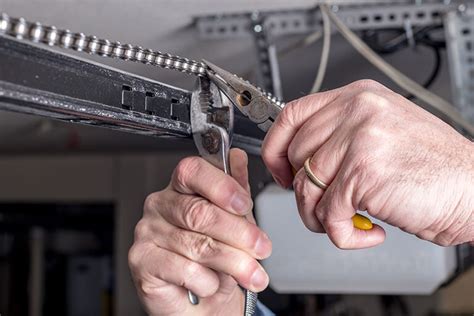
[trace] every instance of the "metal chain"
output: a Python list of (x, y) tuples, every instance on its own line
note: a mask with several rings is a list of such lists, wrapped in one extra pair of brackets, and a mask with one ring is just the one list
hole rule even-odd
[(174, 70), (193, 75), (200, 76), (206, 75), (206, 66), (201, 62), (165, 53), (128, 44), (123, 44), (119, 42), (114, 42), (104, 39), (100, 39), (95, 36), (89, 36), (82, 33), (75, 33), (68, 30), (62, 30), (52, 26), (43, 25), (37, 22), (29, 22), (22, 18), (13, 18), (2, 12), (0, 16), (0, 33), (36, 43), (43, 43), (52, 46), (84, 52), (95, 55), (137, 62)]
[[(11, 17), (4, 13), (0, 13), (0, 35), (8, 35), (23, 40), (29, 41), (35, 43), (42, 43), (51, 46), (58, 47), (105, 57), (123, 59), (121, 60), (137, 62), (174, 70), (197, 76), (206, 76), (208, 68), (204, 63), (170, 54), (143, 48), (142, 47), (118, 42), (112, 42), (106, 39), (99, 39), (98, 37), (81, 33), (75, 33), (68, 30), (63, 30), (53, 26), (43, 25), (37, 22), (30, 22), (22, 18), (17, 18)], [(267, 99), (281, 107), (285, 105), (271, 94), (258, 87), (257, 87)]]

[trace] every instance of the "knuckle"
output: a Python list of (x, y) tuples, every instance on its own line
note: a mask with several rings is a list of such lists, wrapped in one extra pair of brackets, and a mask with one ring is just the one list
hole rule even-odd
[(259, 241), (262, 233), (258, 227), (257, 226), (247, 222), (246, 221), (246, 225), (241, 227), (239, 231), (240, 236), (242, 236), (241, 240), (244, 244), (244, 248), (255, 249), (256, 249), (257, 244)]
[(315, 213), (315, 215), (319, 221), (326, 229), (328, 233), (329, 235), (330, 233), (331, 222), (327, 213), (329, 213), (323, 211), (319, 208), (318, 208)]
[[(383, 121), (376, 117), (372, 117), (367, 119), (361, 124), (353, 135), (353, 145), (361, 147), (357, 149), (361, 152), (367, 152), (367, 149), (380, 151), (385, 149), (388, 146), (392, 146), (393, 142), (397, 139), (397, 135), (394, 135), (388, 126)], [(365, 150), (360, 150), (363, 148)]]
[(190, 179), (199, 173), (199, 169), (201, 168), (202, 160), (198, 157), (187, 157), (179, 162), (175, 169), (175, 179), (178, 185), (185, 187), (189, 180)]
[(366, 90), (361, 90), (363, 91), (359, 91), (354, 95), (353, 99), (354, 105), (358, 108), (369, 109), (376, 103), (377, 95), (373, 92)]
[(451, 245), (451, 243), (450, 239), (439, 236), (441, 237), (435, 238), (433, 242), (438, 245), (443, 247), (447, 247)]
[(189, 239), (188, 234), (189, 233), (184, 230), (180, 229), (174, 229), (169, 233), (168, 238), (170, 241), (172, 243), (179, 246), (189, 247), (190, 242)]
[(306, 210), (315, 206), (309, 203), (310, 201), (309, 197), (314, 194), (313, 189), (314, 184), (310, 182), (306, 175), (304, 171), (300, 171), (294, 179), (293, 184), (295, 194), (301, 208), (301, 209)]
[(246, 237), (248, 240), (248, 244), (252, 246), (251, 250), (252, 249), (256, 249), (259, 242), (261, 238), (261, 234), (262, 234), (259, 229), (255, 229), (253, 226), (243, 229), (243, 236), (247, 236)]
[(236, 265), (235, 270), (233, 273), (235, 277), (247, 284), (251, 284), (251, 278), (254, 272), (259, 268), (257, 263), (256, 261), (246, 257), (239, 260)]
[(195, 239), (191, 245), (191, 255), (193, 260), (198, 261), (202, 261), (207, 259), (216, 257), (221, 251), (219, 247), (217, 242), (212, 239), (211, 237), (202, 235)]
[(337, 227), (332, 226), (331, 224), (326, 222), (326, 231), (332, 242), (337, 248), (342, 249), (351, 249), (350, 245), (351, 245), (350, 241), (351, 237), (350, 235), (348, 236), (340, 231)]
[(237, 185), (234, 181), (230, 176), (224, 176), (217, 178), (213, 181), (213, 185), (209, 186), (208, 189), (208, 193), (210, 197), (219, 197), (223, 199), (227, 197), (230, 199), (234, 192), (238, 191), (238, 189)]
[(147, 282), (142, 280), (140, 280), (138, 286), (137, 286), (139, 290), (144, 298), (156, 298), (159, 291), (157, 291), (156, 287), (155, 287)]
[(383, 85), (376, 81), (371, 79), (360, 79), (362, 80), (358, 80), (352, 83), (351, 86), (357, 89), (364, 90), (380, 89)]
[(320, 233), (321, 231), (321, 229), (314, 224), (313, 223), (312, 221), (306, 220), (302, 216), (302, 219), (303, 223), (306, 228), (307, 229), (312, 232), (316, 233)]
[(132, 245), (133, 246), (129, 249), (128, 256), (128, 260), (129, 266), (132, 271), (137, 269), (139, 266), (142, 259), (143, 253), (143, 249), (136, 243)]
[(146, 299), (150, 299), (158, 301), (166, 300), (169, 295), (168, 291), (166, 291), (166, 288), (160, 287), (153, 283), (146, 280), (137, 280), (136, 282), (137, 286), (136, 286), (142, 297)]
[(189, 287), (186, 285), (194, 281), (201, 273), (201, 265), (197, 263), (192, 261), (189, 261), (184, 264), (183, 269), (183, 277), (180, 286), (187, 288)]
[(193, 198), (189, 201), (183, 216), (184, 225), (189, 229), (193, 231), (200, 232), (204, 233), (215, 224), (217, 219), (216, 214), (210, 204), (206, 200)]
[(364, 90), (358, 92), (353, 98), (353, 105), (352, 110), (362, 112), (370, 115), (370, 117), (380, 119), (381, 114), (385, 114), (390, 107), (389, 102), (386, 98), (372, 91), (368, 90)]
[(304, 187), (304, 178), (299, 174), (297, 174), (294, 179), (293, 181), (293, 185), (294, 191), (297, 196), (303, 193)]
[(273, 153), (273, 148), (272, 148), (267, 145), (268, 140), (266, 139), (265, 139), (262, 146), (261, 151), (261, 156), (264, 163), (267, 167), (271, 169), (271, 168), (275, 167), (274, 159), (275, 160)]
[(342, 250), (349, 249), (348, 244), (344, 239), (338, 238), (334, 238), (333, 240), (333, 244), (338, 248)]
[(135, 227), (134, 233), (134, 237), (135, 241), (140, 241), (146, 239), (150, 234), (150, 227), (146, 219), (142, 218), (137, 224)]
[(294, 103), (287, 104), (283, 109), (278, 118), (281, 125), (286, 126), (292, 126), (292, 124), (294, 121), (293, 116), (295, 105), (297, 105), (298, 102), (294, 102)]
[(301, 103), (302, 103), (304, 99), (299, 99), (297, 100), (292, 102), (286, 105), (278, 117), (279, 121), (280, 124), (285, 127), (294, 127), (296, 123), (303, 114), (304, 105), (303, 107)]
[(152, 193), (147, 196), (144, 202), (144, 207), (143, 205), (144, 213), (151, 212), (157, 208), (158, 203), (158, 194), (160, 193)]
[(305, 156), (306, 154), (307, 153), (302, 153), (300, 149), (301, 144), (297, 143), (294, 141), (292, 141), (289, 146), (288, 149), (288, 159), (290, 163), (293, 167), (298, 169), (302, 167), (302, 163), (301, 160), (304, 154)]

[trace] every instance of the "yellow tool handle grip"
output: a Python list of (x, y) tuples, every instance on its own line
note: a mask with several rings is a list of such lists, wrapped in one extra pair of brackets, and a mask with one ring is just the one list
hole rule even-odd
[[(353, 226), (358, 229), (365, 230), (369, 230), (373, 228), (373, 225), (370, 219), (364, 216), (359, 214), (355, 214), (352, 218)], [(293, 176), (295, 176), (297, 172), (295, 168), (293, 166), (292, 169)]]
[(359, 214), (355, 214), (352, 218), (353, 226), (356, 228), (363, 230), (368, 230), (372, 229), (373, 225), (370, 219), (364, 216)]

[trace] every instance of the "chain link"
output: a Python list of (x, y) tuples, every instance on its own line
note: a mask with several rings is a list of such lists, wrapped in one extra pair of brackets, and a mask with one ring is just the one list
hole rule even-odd
[(95, 36), (91, 36), (80, 33), (75, 33), (68, 30), (62, 30), (52, 26), (43, 25), (36, 22), (29, 22), (22, 18), (13, 18), (2, 12), (0, 16), (0, 34), (8, 35), (16, 38), (33, 42), (46, 44), (50, 46), (54, 46), (106, 57), (122, 59), (123, 60), (137, 62), (174, 70), (193, 75), (200, 76), (206, 75), (206, 65), (200, 62), (165, 53), (128, 44), (123, 44), (119, 42), (114, 42), (104, 39), (100, 39)]

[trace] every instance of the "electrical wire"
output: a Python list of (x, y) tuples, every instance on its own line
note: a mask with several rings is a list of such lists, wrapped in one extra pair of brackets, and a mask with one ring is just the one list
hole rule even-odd
[[(442, 60), (440, 50), (439, 48), (432, 46), (425, 46), (432, 50), (434, 54), (434, 65), (430, 75), (423, 84), (422, 86), (427, 89), (430, 88), (435, 81), (439, 74), (441, 69)], [(412, 93), (404, 97), (410, 100), (416, 98)]]
[(331, 11), (327, 5), (322, 5), (321, 10), (326, 12), (332, 22), (347, 41), (364, 57), (372, 64), (388, 76), (392, 80), (403, 89), (412, 94), (429, 105), (434, 109), (444, 115), (457, 125), (468, 133), (470, 137), (474, 137), (474, 126), (464, 119), (456, 109), (448, 102), (439, 96), (424, 88), (416, 82), (409, 78), (384, 60), (376, 53), (353, 32)]
[(331, 42), (331, 21), (327, 13), (323, 10), (321, 4), (320, 11), (322, 16), (323, 26), (323, 44), (320, 62), (317, 75), (314, 82), (310, 93), (317, 93), (320, 89), (326, 73), (329, 57)]
[[(387, 41), (381, 46), (378, 42), (378, 36), (383, 30), (379, 30), (379, 32), (370, 35), (366, 35), (364, 39), (367, 44), (376, 52), (383, 55), (388, 54), (395, 53), (401, 49), (409, 47), (410, 45), (407, 33), (406, 31), (399, 29), (385, 29), (385, 31), (395, 31), (399, 33), (398, 35), (391, 39)], [(428, 26), (414, 30), (413, 35), (413, 39), (416, 44), (423, 44), (427, 46), (434, 47), (440, 49), (446, 47), (445, 41), (434, 40), (430, 37), (430, 33), (440, 28), (440, 26)]]
[[(440, 26), (430, 26), (426, 27), (423, 27), (416, 30), (413, 35), (416, 46), (423, 46), (429, 48), (434, 54), (434, 61), (433, 68), (429, 76), (422, 85), (426, 89), (430, 88), (435, 81), (439, 74), (441, 69), (442, 59), (440, 50), (446, 48), (445, 42), (439, 41), (433, 41), (431, 38), (430, 33), (440, 28)], [(382, 55), (391, 54), (395, 53), (403, 49), (410, 47), (410, 45), (407, 34), (404, 30), (394, 29), (394, 31), (398, 32), (397, 36), (383, 43), (384, 44), (379, 43), (379, 32), (370, 35), (364, 34), (362, 38), (374, 51)], [(416, 98), (412, 93), (404, 97), (410, 100)], [(391, 31), (393, 29), (389, 29), (385, 31)]]

